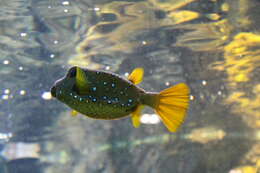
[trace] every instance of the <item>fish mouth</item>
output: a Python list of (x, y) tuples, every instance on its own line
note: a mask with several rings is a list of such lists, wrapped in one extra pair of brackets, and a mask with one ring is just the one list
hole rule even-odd
[(54, 85), (51, 89), (51, 93), (52, 97), (56, 97), (56, 87)]

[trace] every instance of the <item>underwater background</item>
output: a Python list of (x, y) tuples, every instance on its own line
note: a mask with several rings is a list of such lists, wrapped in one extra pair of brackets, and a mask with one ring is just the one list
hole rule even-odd
[[(130, 0), (126, 1), (96, 0), (0, 0), (0, 173), (115, 173), (224, 173), (260, 173), (260, 9), (260, 0)], [(191, 87), (190, 108), (185, 122), (177, 133), (169, 133), (150, 108), (144, 109), (141, 126), (137, 129), (132, 127), (130, 117), (113, 121), (95, 120), (83, 116), (71, 117), (70, 108), (50, 97), (50, 88), (55, 81), (63, 76), (69, 68), (74, 65), (93, 69), (108, 70), (126, 77), (135, 67), (143, 67), (145, 71), (144, 80), (139, 86), (148, 91), (159, 91), (179, 82), (185, 82)]]

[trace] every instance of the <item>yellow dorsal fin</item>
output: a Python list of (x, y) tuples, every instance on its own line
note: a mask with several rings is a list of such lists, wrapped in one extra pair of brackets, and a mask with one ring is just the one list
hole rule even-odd
[(143, 68), (135, 68), (132, 72), (128, 77), (128, 81), (129, 80), (134, 84), (139, 84), (141, 81), (142, 83), (144, 71)]
[(77, 67), (76, 68), (76, 86), (79, 94), (84, 94), (88, 92), (89, 87), (89, 83), (88, 81), (85, 73), (81, 68)]
[(141, 112), (143, 108), (143, 105), (139, 105), (136, 109), (132, 114), (132, 123), (135, 128), (138, 128), (140, 125)]

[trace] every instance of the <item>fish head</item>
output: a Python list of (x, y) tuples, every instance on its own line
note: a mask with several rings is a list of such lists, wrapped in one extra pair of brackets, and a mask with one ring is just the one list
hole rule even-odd
[(51, 89), (51, 93), (52, 97), (54, 97), (63, 102), (66, 103), (70, 100), (72, 95), (77, 95), (77, 92), (75, 88), (76, 86), (76, 67), (71, 67), (68, 71), (66, 75), (62, 78), (56, 81), (52, 87)]

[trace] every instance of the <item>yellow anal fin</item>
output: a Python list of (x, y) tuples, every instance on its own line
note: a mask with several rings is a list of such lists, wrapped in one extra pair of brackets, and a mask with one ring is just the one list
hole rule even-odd
[(190, 94), (189, 88), (185, 83), (181, 83), (176, 85), (162, 91), (157, 97), (157, 103), (155, 106), (156, 112), (158, 113), (167, 129), (172, 132), (176, 132), (180, 126), (181, 126), (185, 119), (187, 110), (189, 105), (189, 92)]
[(143, 105), (139, 105), (136, 109), (132, 114), (132, 123), (135, 128), (138, 128), (140, 125), (141, 112), (143, 108)]
[(143, 68), (135, 68), (132, 72), (128, 77), (128, 81), (129, 80), (134, 84), (139, 84), (141, 81), (142, 83), (144, 71)]
[(71, 114), (72, 117), (76, 117), (78, 114), (79, 113), (75, 110), (71, 110), (70, 114)]

